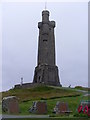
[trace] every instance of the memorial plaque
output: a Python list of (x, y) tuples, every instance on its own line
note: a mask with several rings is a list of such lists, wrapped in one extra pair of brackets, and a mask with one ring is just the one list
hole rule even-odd
[(68, 103), (62, 102), (57, 102), (55, 108), (54, 109), (54, 113), (58, 114), (65, 113), (70, 113), (72, 111), (69, 110)]
[(3, 112), (6, 112), (10, 114), (15, 114), (19, 113), (19, 106), (18, 99), (14, 96), (11, 96), (3, 98), (2, 103), (2, 108)]
[(67, 103), (61, 102), (58, 106), (58, 108), (60, 113), (64, 113), (68, 111), (69, 109), (68, 108), (68, 104)]
[(37, 112), (37, 114), (46, 114), (47, 112), (47, 106), (46, 102), (38, 102), (36, 106)]
[(30, 107), (29, 112), (39, 114), (46, 114), (47, 112), (47, 106), (46, 102), (39, 102), (41, 101), (37, 102), (38, 101), (34, 102), (33, 103), (32, 107)]

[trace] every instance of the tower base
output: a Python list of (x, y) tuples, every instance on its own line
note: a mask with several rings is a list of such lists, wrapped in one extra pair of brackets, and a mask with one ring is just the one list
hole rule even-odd
[(40, 65), (35, 68), (33, 83), (42, 83), (46, 85), (58, 86), (62, 86), (61, 85), (59, 81), (58, 71), (58, 67), (56, 66), (44, 65)]

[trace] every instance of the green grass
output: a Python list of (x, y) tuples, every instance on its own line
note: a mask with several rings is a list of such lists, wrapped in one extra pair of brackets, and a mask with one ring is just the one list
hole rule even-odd
[[(31, 112), (30, 114), (28, 110), (32, 105), (33, 101), (46, 101), (47, 103), (48, 109), (48, 113), (46, 113), (53, 117), (63, 117), (63, 116), (57, 115), (56, 116), (53, 112), (52, 114), (53, 109), (55, 106), (57, 101), (67, 102), (69, 106), (70, 111), (72, 111), (72, 112), (69, 117), (71, 116), (74, 117), (74, 116), (78, 117), (83, 116), (78, 114), (77, 113), (77, 108), (79, 104), (82, 99), (84, 100), (88, 100), (88, 97), (82, 97), (83, 93), (77, 92), (76, 89), (78, 88), (73, 89), (69, 88), (58, 87), (48, 86), (43, 85), (45, 86), (40, 85), (42, 86), (33, 87), (35, 88), (23, 89), (13, 89), (6, 92), (4, 92), (2, 93), (3, 97), (10, 96), (10, 95), (12, 96), (13, 95), (18, 97), (19, 98), (20, 114), (21, 115), (31, 115)], [(51, 120), (53, 120), (52, 118)], [(64, 116), (65, 117), (65, 114)]]
[(2, 107), (1, 102), (2, 104), (1, 100), (2, 102), (2, 93), (0, 93), (0, 115), (2, 112)]
[(75, 117), (77, 118), (21, 118), (17, 119), (19, 118), (15, 119), (13, 119), (11, 118), (12, 119), (8, 118), (10, 119), (3, 119), (6, 120), (90, 120), (90, 118), (79, 118)]
[[(73, 115), (77, 112), (77, 108), (80, 102), (82, 97), (80, 96), (77, 97), (73, 97), (61, 98), (56, 99), (52, 100), (54, 99), (49, 100), (45, 100), (47, 103), (48, 109), (48, 113), (49, 115), (53, 115), (52, 110), (53, 112), (53, 108), (55, 107), (57, 101), (67, 102), (69, 106), (70, 111), (72, 111), (71, 115), (72, 113)], [(28, 110), (32, 105), (33, 101), (29, 101), (25, 102), (21, 102), (20, 105), (21, 113), (19, 113), (23, 115), (26, 114), (26, 115), (31, 113), (28, 112)], [(86, 97), (82, 100), (87, 100), (87, 97)]]
[(2, 105), (0, 103), (0, 114), (2, 114)]
[(70, 97), (75, 96), (77, 96), (81, 94), (75, 91), (75, 90), (63, 88), (59, 87), (55, 88), (51, 86), (46, 86), (42, 85), (44, 86), (40, 85), (42, 86), (38, 86), (34, 88), (24, 89), (13, 89), (6, 92), (3, 92), (2, 95), (3, 97), (10, 96), (10, 95), (13, 96), (17, 96), (18, 97), (20, 102), (25, 101), (26, 101), (30, 100), (28, 101), (32, 100), (30, 101), (35, 100), (41, 100), (39, 99), (43, 100), (42, 99), (46, 100), (44, 99), (48, 100), (46, 99), (52, 99), (65, 97), (72, 96)]
[(75, 89), (83, 90), (86, 91), (90, 91), (90, 88), (80, 86), (76, 86)]
[(2, 104), (0, 100), (0, 114), (2, 114)]

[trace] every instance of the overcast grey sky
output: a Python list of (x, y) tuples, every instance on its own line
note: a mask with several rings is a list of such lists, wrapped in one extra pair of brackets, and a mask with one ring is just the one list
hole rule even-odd
[[(24, 83), (27, 82), (32, 82), (35, 67), (37, 64), (37, 60), (38, 40), (38, 36), (39, 32), (37, 26), (39, 21), (41, 21), (42, 14), (42, 10), (44, 9), (45, 4), (43, 3), (3, 3), (2, 10), (2, 40), (2, 71), (2, 82), (3, 90), (5, 90), (9, 89), (16, 84), (20, 83), (20, 78), (23, 77), (24, 79)], [(79, 85), (84, 86), (88, 86), (88, 3), (68, 3), (57, 3), (53, 2), (55, 3), (49, 3), (47, 4), (47, 8), (50, 12), (50, 20), (52, 20), (56, 21), (55, 35), (56, 53), (56, 63), (59, 69), (60, 83), (61, 81), (62, 86), (68, 86), (71, 84), (73, 87)]]

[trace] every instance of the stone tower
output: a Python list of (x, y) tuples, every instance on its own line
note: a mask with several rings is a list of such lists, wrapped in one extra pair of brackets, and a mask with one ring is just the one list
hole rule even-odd
[(33, 83), (42, 83), (47, 85), (60, 86), (61, 86), (60, 83), (58, 73), (58, 67), (56, 66), (55, 59), (55, 39), (54, 35), (55, 21), (49, 21), (49, 11), (45, 10), (43, 11), (42, 12), (42, 22), (39, 22), (38, 25), (39, 30), (38, 45), (38, 52), (37, 67), (35, 69)]

